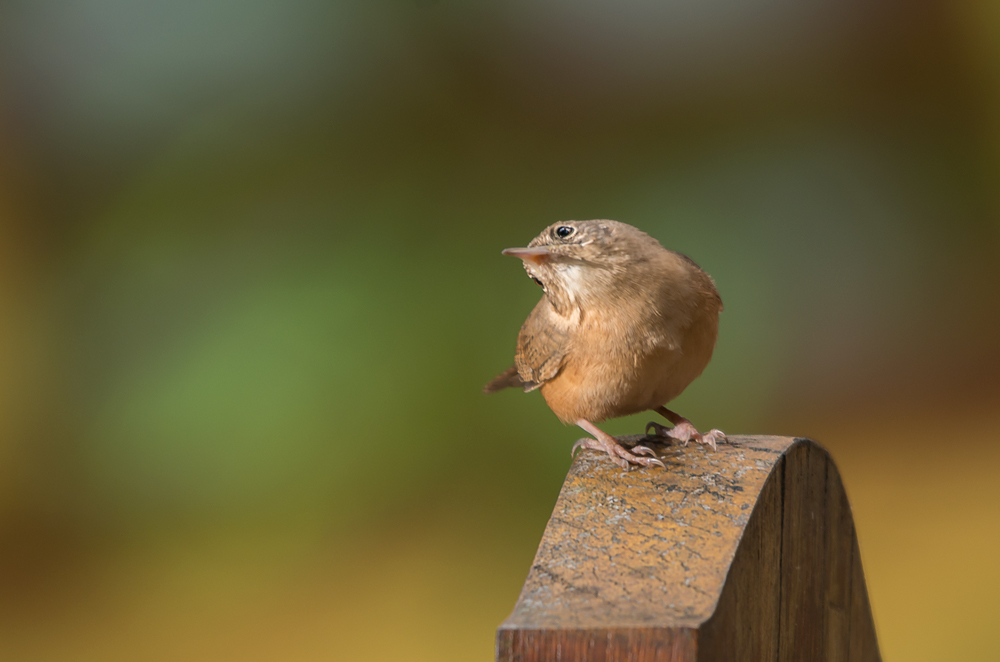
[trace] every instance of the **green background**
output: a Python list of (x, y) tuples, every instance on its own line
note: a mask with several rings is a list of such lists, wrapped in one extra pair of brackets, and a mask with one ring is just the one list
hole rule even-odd
[[(883, 654), (889, 660), (985, 659), (999, 655), (996, 548), (1000, 540), (1000, 266), (1000, 16), (991, 2), (625, 2), (411, 2), (23, 0), (0, 4), (0, 658), (15, 660), (490, 660), (494, 629), (512, 607), (581, 432), (561, 426), (537, 394), (481, 395), (481, 385), (512, 363), (516, 332), (540, 293), (502, 248), (522, 245), (557, 219), (613, 218), (633, 224), (693, 258), (715, 278), (725, 305), (715, 359), (673, 406), (701, 428), (814, 437), (832, 450), (851, 495)], [(606, 423), (613, 434), (639, 432), (649, 415)]]

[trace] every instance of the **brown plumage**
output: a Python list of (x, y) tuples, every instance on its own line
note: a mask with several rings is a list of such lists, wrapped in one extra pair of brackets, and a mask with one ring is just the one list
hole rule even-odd
[(604, 420), (648, 410), (658, 411), (675, 425), (671, 430), (651, 422), (657, 433), (686, 442), (691, 439), (713, 446), (725, 436), (716, 429), (702, 435), (686, 420), (663, 406), (678, 395), (706, 368), (714, 348), (722, 303), (711, 278), (686, 256), (663, 248), (656, 240), (631, 225), (609, 220), (555, 222), (529, 243), (528, 248), (506, 249), (504, 254), (520, 257), (529, 276), (542, 287), (545, 293), (520, 329), (514, 365), (484, 387), (487, 394), (516, 385), (527, 391), (539, 388), (550, 409), (565, 423), (575, 423), (597, 437), (578, 441), (577, 445), (603, 450), (625, 468), (630, 463), (663, 466), (655, 457), (638, 457), (634, 454), (653, 455), (650, 449), (639, 446), (631, 453), (594, 425)]

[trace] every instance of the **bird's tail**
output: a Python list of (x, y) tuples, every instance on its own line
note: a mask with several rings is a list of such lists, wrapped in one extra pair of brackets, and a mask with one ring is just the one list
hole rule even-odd
[(496, 377), (483, 387), (483, 392), (487, 394), (491, 394), (507, 388), (516, 387), (523, 387), (524, 383), (518, 373), (516, 366), (511, 366)]

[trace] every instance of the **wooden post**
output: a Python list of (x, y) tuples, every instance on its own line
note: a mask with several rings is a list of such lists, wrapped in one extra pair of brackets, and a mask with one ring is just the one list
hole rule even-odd
[(504, 662), (556, 662), (833, 661), (867, 662), (880, 660), (851, 511), (837, 469), (826, 451), (811, 440), (768, 436), (736, 436), (715, 451), (692, 444), (687, 447), (656, 447), (668, 468), (622, 470), (596, 451), (582, 451), (571, 467), (514, 610), (497, 631), (496, 658)]

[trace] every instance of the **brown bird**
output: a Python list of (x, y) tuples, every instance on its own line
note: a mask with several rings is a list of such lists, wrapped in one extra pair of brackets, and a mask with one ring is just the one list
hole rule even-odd
[(515, 364), (484, 387), (486, 394), (516, 386), (528, 392), (539, 388), (546, 402), (561, 421), (577, 425), (596, 437), (580, 439), (574, 446), (606, 451), (616, 464), (664, 465), (647, 446), (635, 446), (631, 452), (595, 425), (605, 420), (652, 409), (674, 424), (672, 429), (650, 422), (645, 430), (686, 443), (691, 439), (714, 447), (726, 437), (719, 429), (700, 434), (689, 421), (663, 406), (681, 393), (705, 368), (713, 354), (722, 302), (711, 278), (686, 256), (664, 248), (653, 238), (629, 224), (608, 220), (558, 222), (548, 227), (524, 248), (509, 248), (501, 253), (521, 258), (529, 277), (542, 287), (544, 294), (523, 325), (518, 336)]

